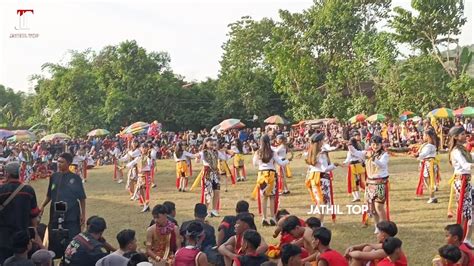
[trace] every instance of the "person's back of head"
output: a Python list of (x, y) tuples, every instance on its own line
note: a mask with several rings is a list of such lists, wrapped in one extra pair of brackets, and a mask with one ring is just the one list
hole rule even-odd
[(328, 229), (324, 227), (320, 227), (313, 231), (313, 236), (315, 240), (320, 241), (318, 242), (324, 246), (329, 246), (331, 239), (331, 231)]
[(195, 218), (204, 219), (207, 215), (207, 207), (206, 205), (201, 203), (197, 203), (195, 206), (194, 210), (194, 214)]
[(192, 221), (186, 228), (185, 237), (193, 241), (197, 241), (204, 236), (204, 231), (203, 224), (200, 222), (196, 221)]
[(12, 248), (13, 252), (16, 254), (21, 254), (25, 252), (31, 248), (30, 243), (30, 239), (28, 231), (25, 230), (21, 230), (13, 234), (11, 238)]
[(237, 221), (241, 221), (247, 224), (249, 228), (249, 229), (256, 230), (257, 230), (254, 219), (253, 215), (249, 213), (241, 213), (237, 215), (236, 220)]
[(395, 237), (387, 237), (389, 238), (385, 239), (382, 245), (382, 247), (385, 253), (390, 256), (394, 254), (397, 250), (400, 250), (402, 245), (402, 241), (399, 239)]
[(237, 202), (236, 207), (236, 212), (237, 214), (242, 213), (248, 213), (249, 211), (249, 204), (248, 202), (244, 200), (241, 200)]
[(285, 209), (280, 209), (282, 210), (278, 210), (276, 214), (276, 220), (278, 221), (283, 217), (291, 214)]
[(15, 162), (10, 162), (5, 165), (4, 170), (7, 178), (15, 179), (19, 179), (19, 171), (20, 167), (19, 163)]
[(148, 259), (146, 255), (142, 253), (134, 252), (128, 252), (123, 255), (123, 256), (129, 259), (128, 266), (135, 266), (142, 262), (148, 262)]
[(175, 204), (174, 202), (169, 201), (165, 201), (164, 203), (163, 201), (163, 205), (166, 207), (167, 211), (167, 214), (171, 216), (174, 216), (175, 214), (176, 209)]
[(289, 233), (293, 230), (298, 226), (300, 226), (300, 221), (298, 217), (293, 215), (290, 216), (289, 215), (283, 223), (282, 228), (282, 232), (285, 233)]
[(305, 222), (307, 226), (313, 230), (314, 230), (321, 227), (321, 220), (315, 217), (309, 217)]
[(458, 246), (452, 245), (444, 245), (438, 249), (438, 253), (440, 257), (446, 260), (447, 260), (448, 263), (453, 264), (457, 263), (462, 257), (462, 255), (461, 251)]
[(119, 244), (120, 249), (125, 250), (129, 249), (133, 249), (134, 248), (129, 246), (132, 245), (135, 243), (135, 250), (136, 248), (136, 243), (135, 234), (136, 234), (134, 230), (128, 229), (124, 229), (117, 234), (116, 238)]
[(291, 265), (295, 265), (294, 261), (298, 259), (297, 258), (302, 252), (301, 248), (299, 246), (292, 244), (287, 244), (283, 246), (281, 250), (281, 261), (284, 266)]
[(391, 221), (382, 221), (376, 224), (379, 231), (386, 233), (388, 236), (393, 237), (397, 235), (398, 231), (398, 229), (395, 223)]
[(261, 238), (260, 234), (257, 231), (250, 229), (246, 231), (245, 231), (243, 235), (243, 239), (247, 249), (250, 249), (250, 251), (254, 251), (260, 246), (261, 242)]
[(102, 234), (105, 230), (107, 228), (105, 219), (101, 218), (103, 217), (94, 216), (96, 217), (89, 218), (88, 223), (87, 232), (91, 234)]
[[(450, 235), (451, 235), (452, 241), (461, 242), (462, 242), (463, 238), (463, 229), (461, 225), (457, 224), (450, 224), (445, 227), (445, 231)], [(447, 243), (450, 244), (454, 244), (452, 243)]]

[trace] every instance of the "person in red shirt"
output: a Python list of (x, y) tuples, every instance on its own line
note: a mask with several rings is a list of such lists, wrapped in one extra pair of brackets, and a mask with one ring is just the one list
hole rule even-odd
[(471, 153), (472, 151), (473, 153), (474, 145), (474, 133), (470, 135), (467, 138), (466, 147), (467, 151)]
[(445, 245), (438, 249), (439, 258), (438, 256), (434, 259), (433, 260), (433, 266), (462, 266), (462, 262), (460, 262), (460, 261), (462, 257), (462, 253), (460, 249), (456, 246), (452, 245)]
[(407, 266), (407, 260), (401, 248), (403, 242), (399, 239), (394, 237), (389, 237), (383, 242), (382, 247), (384, 251), (388, 256), (383, 259), (377, 263), (377, 266)]
[(456, 246), (460, 249), (462, 254), (461, 265), (466, 266), (474, 266), (474, 257), (471, 249), (466, 243), (462, 243), (463, 235), (463, 230), (461, 225), (457, 224), (450, 224), (452, 225), (447, 225), (445, 228), (445, 237), (447, 244)]
[(349, 266), (347, 261), (341, 254), (334, 250), (330, 249), (329, 245), (331, 240), (331, 231), (325, 227), (321, 227), (313, 231), (313, 238), (314, 236), (313, 245), (320, 254), (317, 260), (317, 266)]

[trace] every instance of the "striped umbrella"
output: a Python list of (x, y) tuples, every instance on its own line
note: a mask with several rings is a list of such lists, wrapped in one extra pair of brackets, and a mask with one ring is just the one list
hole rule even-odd
[(399, 118), (401, 121), (405, 121), (415, 116), (416, 114), (414, 112), (408, 111), (404, 111), (404, 112), (400, 114)]
[(227, 120), (223, 120), (219, 125), (220, 125), (220, 130), (227, 130), (235, 128), (241, 128), (245, 127), (245, 123), (244, 125), (240, 120), (241, 119), (225, 119)]
[(386, 120), (386, 119), (385, 115), (381, 114), (375, 114), (370, 116), (366, 119), (366, 120), (370, 122), (380, 122)]
[(271, 124), (289, 124), (288, 120), (278, 115), (274, 115), (269, 117), (264, 120), (264, 123)]
[(45, 136), (40, 140), (43, 141), (50, 141), (54, 139), (70, 139), (72, 138), (68, 135), (64, 133), (53, 133), (55, 134), (50, 134)]
[(435, 109), (428, 113), (427, 117), (444, 118), (450, 118), (454, 117), (454, 113), (452, 109), (446, 108), (442, 107), (444, 108), (439, 108)]
[(14, 132), (14, 136), (13, 136), (7, 139), (10, 141), (14, 141), (18, 142), (23, 141), (32, 141), (36, 140), (36, 135), (30, 131), (28, 130), (16, 130), (12, 132)]
[(460, 108), (454, 111), (454, 113), (456, 116), (473, 117), (474, 117), (474, 107), (468, 107), (470, 106), (466, 107)]
[(365, 121), (366, 117), (364, 114), (358, 114), (354, 116), (349, 119), (349, 122), (354, 123), (358, 122), (362, 122)]
[(126, 134), (132, 134), (136, 135), (139, 134), (146, 133), (150, 124), (143, 122), (139, 121), (134, 123), (125, 129), (120, 133), (121, 135)]
[(3, 139), (8, 138), (14, 135), (14, 132), (9, 130), (4, 129), (0, 129), (0, 139)]
[(105, 136), (110, 134), (110, 132), (108, 130), (104, 129), (95, 129), (91, 131), (86, 135), (89, 136)]

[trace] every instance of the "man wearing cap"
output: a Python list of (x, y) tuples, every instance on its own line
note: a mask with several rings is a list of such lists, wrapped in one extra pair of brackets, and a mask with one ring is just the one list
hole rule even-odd
[(37, 203), (35, 192), (31, 186), (23, 184), (19, 181), (19, 172), (20, 164), (13, 162), (5, 165), (5, 170), (7, 179), (5, 184), (0, 187), (0, 264), (2, 264), (5, 259), (13, 255), (12, 245), (10, 241), (12, 234), (21, 230), (26, 230), (38, 216), (40, 212)]
[(102, 235), (106, 228), (106, 223), (104, 219), (96, 216), (92, 218), (88, 221), (89, 225), (86, 231), (75, 236), (70, 243), (67, 248), (65, 252), (65, 260), (67, 265), (74, 266), (82, 266), (95, 265), (97, 261), (106, 256), (107, 254), (105, 251), (104, 244), (100, 240), (102, 237)]

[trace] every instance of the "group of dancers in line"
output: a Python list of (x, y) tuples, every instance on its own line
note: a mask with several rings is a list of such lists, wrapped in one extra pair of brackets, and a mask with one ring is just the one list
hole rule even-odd
[[(311, 134), (307, 148), (303, 154), (308, 168), (305, 183), (313, 203), (318, 207), (325, 205), (329, 207), (334, 206), (332, 183), (333, 177), (332, 171), (338, 166), (347, 166), (347, 192), (353, 195), (353, 202), (361, 201), (360, 193), (364, 191), (364, 200), (368, 210), (362, 217), (363, 224), (368, 226), (368, 218), (372, 217), (375, 223), (390, 220), (389, 197), (389, 153), (384, 149), (382, 137), (376, 136), (372, 137), (367, 148), (363, 145), (359, 131), (353, 131), (351, 140), (347, 144), (348, 148), (347, 157), (342, 164), (332, 162), (328, 153), (336, 149), (326, 144), (324, 132)], [(191, 186), (191, 190), (199, 186), (201, 190), (200, 201), (208, 206), (209, 216), (219, 216), (221, 180), (225, 182), (226, 190), (228, 178), (233, 185), (237, 181), (247, 180), (242, 144), (237, 138), (230, 148), (213, 138), (206, 138), (200, 151), (195, 154), (185, 151), (181, 143), (176, 144), (174, 155), (176, 163), (176, 186), (179, 191), (187, 191), (192, 159), (202, 162), (203, 167)], [(286, 143), (285, 136), (278, 135), (273, 144), (269, 135), (262, 135), (258, 149), (253, 150), (253, 165), (259, 170), (252, 197), (258, 201), (258, 210), (262, 217), (262, 225), (276, 225), (275, 215), (279, 208), (279, 196), (290, 193), (285, 178), (291, 178), (291, 171), (288, 166), (293, 156)], [(461, 125), (450, 130), (449, 161), (455, 171), (450, 181), (450, 197), (448, 211), (448, 216), (454, 216), (451, 208), (454, 197), (456, 198), (457, 208), (456, 214), (457, 222), (465, 228), (466, 240), (470, 240), (471, 231), (472, 205), (470, 174), (473, 161), (471, 154), (465, 149), (466, 133)], [(140, 147), (138, 141), (134, 141), (125, 156), (119, 157), (116, 152), (117, 161), (127, 162), (128, 174), (127, 186), (133, 199), (140, 199), (144, 212), (149, 210), (149, 187), (152, 186), (156, 159), (151, 155), (150, 144), (142, 143)], [(421, 196), (425, 187), (429, 193), (428, 203), (438, 203), (435, 195), (440, 181), (438, 151), (438, 139), (434, 130), (429, 127), (424, 130), (424, 144), (420, 147), (417, 158), (420, 162), (419, 182), (415, 194)], [(233, 172), (226, 162), (233, 157)], [(336, 219), (333, 213), (331, 219)], [(323, 221), (324, 215), (319, 218)]]

